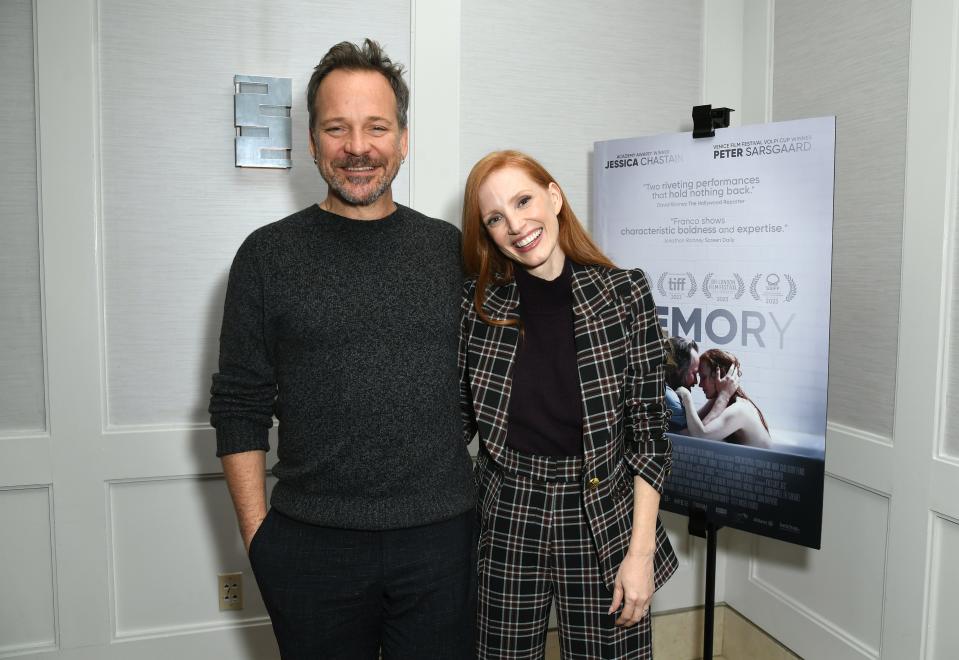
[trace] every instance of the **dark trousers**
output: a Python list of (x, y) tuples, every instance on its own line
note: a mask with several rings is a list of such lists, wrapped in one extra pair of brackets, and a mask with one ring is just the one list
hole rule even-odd
[(475, 610), (475, 514), (472, 510), (455, 518), (420, 527), (380, 531), (345, 530), (301, 523), (272, 509), (251, 542), (250, 561), (284, 660), (319, 659), (376, 660), (381, 648), (383, 660), (454, 660), (471, 658)]

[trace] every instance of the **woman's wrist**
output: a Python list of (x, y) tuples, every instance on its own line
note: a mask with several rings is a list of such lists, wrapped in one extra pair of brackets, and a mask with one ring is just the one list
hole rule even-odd
[(626, 554), (628, 557), (639, 558), (650, 558), (655, 552), (655, 538), (652, 543), (639, 543), (632, 541), (628, 546)]

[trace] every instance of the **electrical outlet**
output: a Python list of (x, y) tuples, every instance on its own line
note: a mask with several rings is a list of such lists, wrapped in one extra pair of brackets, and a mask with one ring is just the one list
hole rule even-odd
[(226, 573), (218, 575), (218, 584), (219, 610), (238, 610), (243, 609), (243, 602), (242, 573), (237, 572), (235, 573)]

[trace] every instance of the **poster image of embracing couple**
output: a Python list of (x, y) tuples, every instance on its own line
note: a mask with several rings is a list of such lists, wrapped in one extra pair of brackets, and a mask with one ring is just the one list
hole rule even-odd
[[(667, 341), (667, 355), (665, 365), (665, 401), (670, 413), (668, 430), (672, 433), (754, 447), (769, 448), (771, 441), (769, 425), (760, 407), (746, 392), (742, 384), (743, 368), (738, 357), (725, 350), (714, 348), (702, 351), (696, 341), (680, 337), (670, 337)], [(693, 398), (692, 389), (698, 385), (707, 402), (698, 407)]]

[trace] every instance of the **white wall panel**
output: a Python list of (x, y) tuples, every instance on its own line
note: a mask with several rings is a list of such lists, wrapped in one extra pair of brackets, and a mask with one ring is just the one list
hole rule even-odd
[[(396, 61), (410, 63), (410, 9), (408, 0), (379, 0), (374, 4), (303, 0), (261, 0), (239, 3), (219, 0), (143, 3), (130, 0), (103, 0), (99, 3), (103, 266), (109, 424), (116, 426), (205, 423), (210, 373), (215, 370), (220, 317), (228, 267), (239, 244), (250, 231), (324, 198), (325, 187), (309, 157), (305, 89), (314, 65), (331, 45), (344, 39), (358, 41), (367, 36), (378, 39)], [(293, 78), (293, 170), (234, 168), (233, 74), (267, 75)], [(403, 167), (393, 187), (398, 201), (409, 199), (407, 167)]]
[(0, 656), (9, 653), (48, 649), (56, 645), (57, 636), (50, 491), (47, 485), (20, 489), (0, 489), (0, 559)]
[(959, 583), (959, 564), (956, 560), (959, 555), (959, 523), (936, 516), (933, 523), (932, 554), (928, 588), (930, 596), (928, 608), (928, 621), (925, 659), (930, 660), (952, 660), (959, 657), (959, 628), (956, 624), (956, 615), (959, 611), (959, 592), (956, 588)]
[(822, 548), (819, 552), (763, 538), (758, 540), (751, 579), (852, 645), (861, 648), (870, 656), (878, 656), (882, 621), (882, 601), (888, 513), (888, 500), (883, 496), (828, 476), (825, 482)]
[(948, 361), (943, 370), (946, 388), (945, 395), (945, 422), (943, 452), (959, 461), (959, 372), (959, 302), (959, 288), (954, 281), (959, 272), (959, 238), (955, 235), (956, 225), (954, 220), (952, 227), (953, 229), (950, 272), (951, 276), (947, 280), (951, 295), (949, 302), (951, 304), (950, 335), (947, 339)]
[(837, 148), (830, 375), (830, 420), (889, 438), (892, 432), (897, 342), (904, 178), (910, 14), (910, 3), (899, 0), (857, 0), (837, 2), (826, 0), (792, 0), (775, 4), (773, 119), (782, 120), (828, 115), (837, 116)]
[(34, 64), (34, 32), (31, 0), (9, 0), (0, 3), (0, 78), (3, 82), (3, 92), (0, 96), (0, 218), (3, 235), (0, 245), (0, 388), (0, 435), (35, 432), (46, 429), (40, 286), (40, 266)]
[(529, 2), (464, 0), (462, 7), (461, 94), (461, 166), (463, 183), (474, 162), (492, 150), (513, 148), (523, 150), (539, 160), (558, 179), (579, 218), (588, 224), (591, 151), (594, 141), (691, 129), (691, 107), (700, 102), (702, 91), (702, 2), (693, 0), (669, 2), (622, 0), (603, 3), (557, 3), (538, 0)]
[[(233, 507), (223, 478), (210, 477), (114, 482), (109, 485), (109, 495), (114, 624), (114, 633), (117, 638), (171, 635), (262, 620), (266, 615), (238, 533)], [(217, 596), (217, 574), (228, 572), (243, 572), (245, 606), (243, 610), (219, 612)]]

